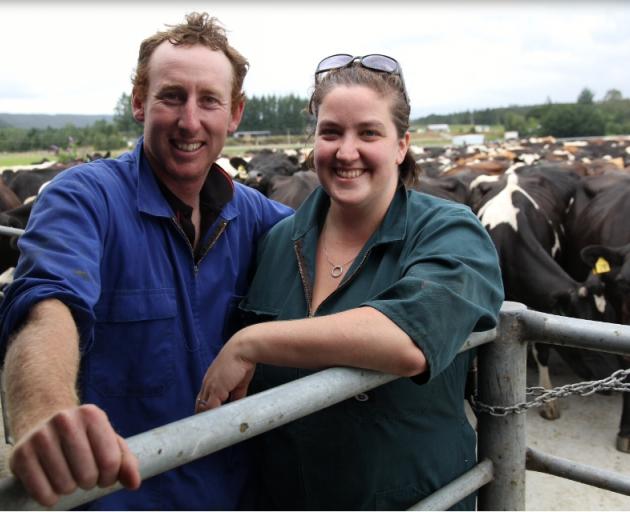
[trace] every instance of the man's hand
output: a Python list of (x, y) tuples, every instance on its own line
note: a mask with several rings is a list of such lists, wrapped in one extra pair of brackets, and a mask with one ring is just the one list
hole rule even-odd
[(129, 449), (125, 440), (115, 433), (105, 413), (95, 405), (84, 405), (73, 408), (62, 410), (38, 425), (19, 440), (12, 451), (9, 463), (11, 471), (22, 483), (29, 494), (37, 501), (47, 507), (53, 506), (61, 495), (73, 493), (77, 488), (88, 489), (98, 486), (107, 487), (118, 481), (127, 489), (137, 489), (141, 482), (137, 459)]
[(208, 369), (204, 377), (201, 388), (195, 406), (195, 413), (218, 407), (229, 399), (236, 400), (245, 397), (255, 369), (255, 364), (244, 357), (242, 349), (244, 345), (243, 334), (245, 329), (235, 334), (225, 345)]

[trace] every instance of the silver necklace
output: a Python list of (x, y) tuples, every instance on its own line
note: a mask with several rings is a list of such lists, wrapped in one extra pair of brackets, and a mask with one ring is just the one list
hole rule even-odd
[(340, 264), (336, 264), (330, 260), (328, 253), (324, 244), (322, 242), (322, 246), (324, 253), (325, 257), (327, 261), (331, 267), (330, 273), (331, 277), (336, 279), (340, 277), (344, 272), (345, 267), (356, 259), (357, 254), (351, 259), (344, 263)]

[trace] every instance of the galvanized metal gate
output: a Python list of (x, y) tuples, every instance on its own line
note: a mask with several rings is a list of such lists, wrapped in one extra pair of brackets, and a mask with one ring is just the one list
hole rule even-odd
[[(360, 369), (332, 368), (180, 421), (128, 438), (131, 450), (139, 457), (141, 477), (145, 479), (247, 439), (391, 381), (399, 377)], [(526, 447), (525, 414), (496, 415), (481, 413), (478, 418), (478, 446), (479, 464), (456, 480), (414, 506), (412, 510), (444, 510), (479, 489), (478, 510), (525, 510), (525, 469), (542, 471), (630, 495), (630, 479), (625, 476), (539, 453)], [(502, 406), (523, 403), (526, 397), (526, 343), (536, 341), (630, 355), (630, 326), (587, 321), (534, 312), (519, 304), (506, 302), (501, 311), (500, 323), (497, 329), (472, 335), (465, 344), (462, 351), (478, 346), (478, 400), (486, 404)], [(0, 481), (0, 510), (42, 510), (41, 506), (28, 497), (19, 483), (13, 477)], [(60, 500), (55, 509), (67, 510), (120, 489), (119, 485), (104, 489), (81, 490)]]
[[(523, 403), (526, 397), (526, 348), (528, 342), (540, 342), (625, 355), (630, 355), (630, 326), (570, 318), (527, 310), (522, 304), (506, 303), (502, 311), (499, 333), (495, 341), (479, 350), (479, 400), (487, 404), (508, 405)], [(628, 495), (630, 495), (630, 480), (627, 476), (542, 453), (525, 446), (525, 414), (510, 414), (500, 417), (489, 414), (479, 414), (478, 447), (480, 461), (486, 458), (493, 461), (494, 477), (492, 481), (479, 490), (478, 510), (525, 510), (525, 469), (539, 471)]]

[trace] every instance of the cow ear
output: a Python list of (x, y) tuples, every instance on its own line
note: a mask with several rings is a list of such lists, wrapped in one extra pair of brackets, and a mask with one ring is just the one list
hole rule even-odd
[(602, 258), (606, 261), (608, 265), (615, 266), (621, 266), (623, 263), (623, 254), (611, 247), (599, 245), (591, 245), (582, 249), (580, 254), (583, 262), (590, 268), (594, 268), (598, 261)]

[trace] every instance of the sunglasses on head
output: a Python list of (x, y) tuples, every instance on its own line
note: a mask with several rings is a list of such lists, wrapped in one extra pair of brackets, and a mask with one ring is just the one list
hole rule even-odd
[(401, 82), (403, 94), (408, 105), (409, 105), (409, 100), (402, 73), (402, 69), (398, 61), (391, 57), (381, 54), (371, 54), (363, 56), (353, 56), (349, 54), (335, 54), (323, 59), (317, 66), (315, 73), (315, 81), (318, 82), (318, 78), (322, 73), (351, 66), (356, 61), (363, 67), (370, 70), (399, 76)]

